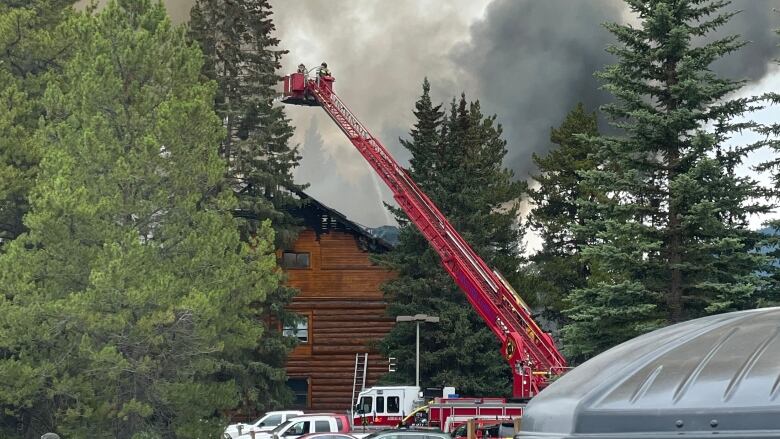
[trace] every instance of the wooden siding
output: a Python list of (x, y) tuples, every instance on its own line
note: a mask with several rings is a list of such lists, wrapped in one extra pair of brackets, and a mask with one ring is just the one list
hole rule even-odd
[(288, 285), (301, 290), (291, 305), (292, 310), (309, 317), (309, 342), (301, 345), (292, 352), (287, 364), (288, 377), (308, 377), (310, 388), (310, 404), (307, 408), (313, 410), (347, 410), (351, 403), (355, 358), (356, 354), (369, 353), (367, 385), (373, 385), (387, 370), (387, 360), (377, 352), (376, 345), (394, 325), (393, 320), (385, 315), (386, 308), (380, 286), (385, 281), (392, 277), (393, 273), (375, 265), (370, 261), (368, 252), (360, 247), (358, 238), (351, 233), (338, 231), (317, 235), (312, 230), (304, 230), (290, 251), (310, 254), (310, 268), (288, 269)]

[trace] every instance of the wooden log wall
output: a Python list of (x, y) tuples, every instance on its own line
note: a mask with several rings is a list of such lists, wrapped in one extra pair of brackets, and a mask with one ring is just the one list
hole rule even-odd
[(386, 306), (379, 286), (394, 274), (371, 263), (368, 252), (360, 247), (357, 237), (347, 232), (334, 231), (318, 236), (306, 229), (301, 235), (291, 251), (310, 254), (310, 268), (287, 270), (289, 285), (298, 288), (300, 292), (291, 305), (291, 309), (309, 318), (309, 342), (301, 345), (291, 354), (287, 366), (288, 377), (309, 378), (309, 410), (326, 411), (344, 411), (350, 408), (356, 354), (369, 353), (366, 386), (373, 385), (388, 369), (387, 359), (378, 354), (377, 344), (394, 325), (394, 321), (385, 314)]

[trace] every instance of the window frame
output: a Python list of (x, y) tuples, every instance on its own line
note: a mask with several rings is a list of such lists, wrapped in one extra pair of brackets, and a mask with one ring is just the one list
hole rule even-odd
[[(367, 395), (360, 398), (359, 407), (362, 412), (362, 414), (369, 414), (374, 413), (373, 408), (374, 406), (373, 402), (375, 397), (371, 395)], [(368, 406), (370, 410), (366, 411), (365, 409), (365, 405), (364, 401), (366, 400), (370, 401)]]
[[(302, 420), (297, 422), (293, 422), (290, 426), (284, 433), (281, 437), (290, 436), (300, 436), (308, 434), (310, 429), (310, 425), (311, 421), (309, 420)], [(292, 433), (293, 428), (303, 423), (303, 432), (301, 433), (296, 432)]]
[[(290, 250), (283, 250), (280, 257), (278, 261), (278, 265), (282, 268), (286, 270), (304, 270), (311, 269), (311, 252), (307, 252)], [(287, 255), (294, 255), (294, 259), (292, 264), (288, 264)], [(305, 256), (305, 264), (299, 261)]]
[[(332, 433), (331, 429), (332, 430), (330, 421), (326, 419), (315, 419), (314, 422), (314, 431), (311, 433)], [(322, 426), (324, 423), (326, 430), (324, 430), (320, 431), (318, 427)]]
[[(282, 335), (286, 337), (294, 337), (297, 341), (299, 345), (305, 345), (311, 343), (311, 333), (310, 329), (311, 325), (311, 314), (302, 314), (302, 318), (300, 321), (296, 322), (294, 327), (292, 326), (283, 325), (282, 330)], [(305, 340), (302, 340), (299, 334), (301, 331), (305, 331)]]
[[(399, 396), (389, 395), (391, 396), (387, 396), (386, 407), (387, 411), (385, 412), (388, 414), (396, 414), (400, 413), (400, 398)], [(393, 398), (395, 401), (395, 409), (394, 411), (390, 411), (391, 404), (390, 402)]]
[[(311, 388), (311, 378), (307, 376), (290, 376), (287, 378), (287, 382), (294, 380), (306, 383), (305, 404), (301, 405), (297, 404), (298, 398), (304, 394), (302, 391), (300, 393), (288, 385), (293, 393), (295, 399), (293, 402), (292, 408), (297, 408), (308, 409), (311, 405), (311, 395), (312, 397)], [(291, 417), (286, 420), (289, 421), (293, 421), (295, 417)]]

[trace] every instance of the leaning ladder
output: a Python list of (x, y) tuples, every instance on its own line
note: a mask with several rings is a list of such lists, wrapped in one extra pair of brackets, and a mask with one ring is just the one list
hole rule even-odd
[(366, 382), (367, 367), (368, 357), (368, 353), (361, 354), (356, 352), (353, 382), (352, 400), (351, 409), (352, 411), (358, 403), (358, 399), (360, 392), (364, 390)]

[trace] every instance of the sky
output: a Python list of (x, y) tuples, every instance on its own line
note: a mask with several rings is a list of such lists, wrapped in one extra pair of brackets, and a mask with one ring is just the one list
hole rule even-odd
[[(433, 101), (446, 103), (463, 92), (469, 100), (480, 100), (484, 114), (496, 114), (503, 126), (508, 150), (505, 163), (519, 179), (527, 179), (534, 171), (531, 156), (549, 151), (549, 129), (559, 124), (571, 108), (581, 101), (592, 111), (609, 99), (592, 73), (613, 61), (604, 49), (615, 40), (601, 25), (605, 22), (637, 23), (621, 0), (270, 0), (281, 48), (290, 51), (283, 60), (283, 73), (292, 71), (301, 62), (311, 67), (326, 61), (336, 80), (334, 90), (403, 165), (409, 158), (397, 138), (406, 136), (414, 120), (412, 110), (425, 76), (431, 81)], [(393, 223), (382, 204), (393, 199), (351, 144), (319, 108), (289, 107), (286, 111), (297, 130), (293, 139), (304, 155), (295, 179), (311, 184), (308, 193), (366, 227)], [(745, 94), (778, 89), (780, 74), (770, 61), (780, 56), (776, 47), (780, 39), (772, 30), (780, 27), (780, 0), (734, 0), (731, 9), (742, 10), (717, 36), (739, 33), (751, 44), (712, 66), (717, 73), (749, 81)], [(184, 21), (194, 0), (165, 0), (175, 22)], [(760, 114), (762, 120), (778, 120), (776, 108)], [(762, 150), (749, 160), (752, 165), (768, 153)], [(531, 248), (538, 246), (538, 241), (531, 237)], [(748, 164), (740, 172), (752, 173)], [(763, 219), (755, 218), (753, 224), (758, 225)]]

